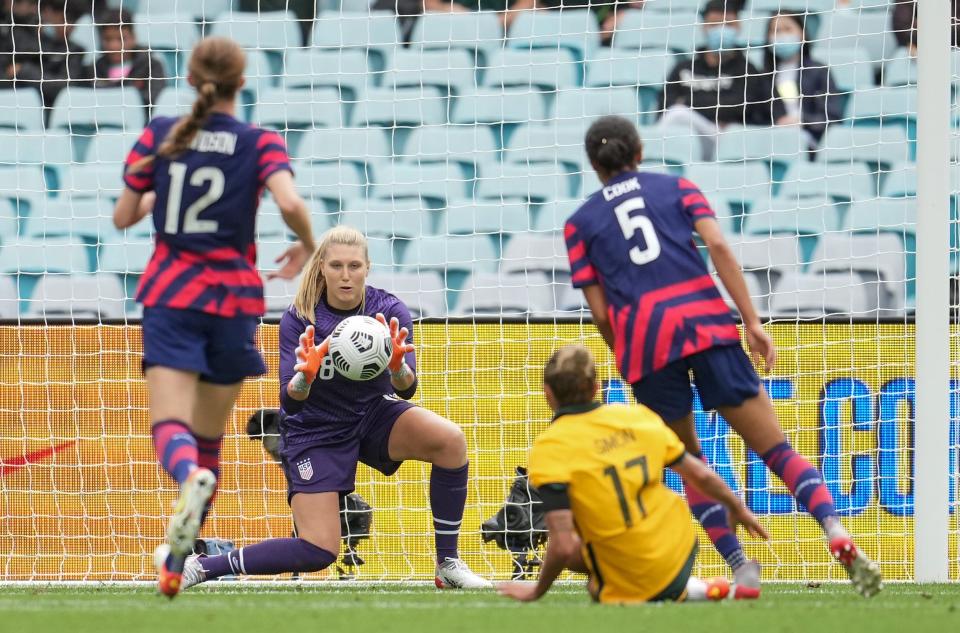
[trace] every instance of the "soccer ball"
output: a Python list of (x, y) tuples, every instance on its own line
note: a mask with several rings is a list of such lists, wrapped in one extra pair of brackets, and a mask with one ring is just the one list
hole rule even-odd
[(386, 369), (392, 354), (392, 345), (388, 329), (377, 320), (368, 316), (351, 316), (340, 322), (334, 330), (331, 338), (329, 352), (332, 363), (336, 371), (346, 378), (356, 381), (367, 381), (377, 377)]

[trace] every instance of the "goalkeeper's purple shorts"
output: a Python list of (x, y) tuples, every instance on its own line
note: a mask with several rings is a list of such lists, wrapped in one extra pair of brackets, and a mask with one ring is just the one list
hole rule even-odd
[(739, 344), (714, 347), (675, 361), (631, 384), (636, 401), (651, 409), (667, 422), (673, 422), (683, 419), (692, 411), (693, 399), (690, 375), (692, 370), (693, 379), (700, 397), (703, 410), (710, 411), (722, 406), (737, 406), (759, 394), (760, 380), (751, 362)]
[(402, 414), (417, 405), (393, 396), (385, 396), (374, 401), (358, 423), (357, 433), (346, 439), (334, 442), (308, 442), (290, 445), (282, 433), (280, 449), (283, 467), (288, 485), (288, 503), (296, 493), (338, 492), (344, 494), (352, 492), (355, 488), (357, 464), (361, 462), (387, 476), (394, 474), (403, 463), (390, 459), (388, 449), (389, 437), (397, 420)]
[(250, 376), (266, 374), (266, 366), (256, 346), (255, 336), (259, 318), (250, 316), (222, 317), (197, 311), (156, 307), (145, 307), (142, 328), (144, 354), (142, 364), (144, 371), (154, 365), (198, 373), (202, 381), (217, 384), (234, 384)]

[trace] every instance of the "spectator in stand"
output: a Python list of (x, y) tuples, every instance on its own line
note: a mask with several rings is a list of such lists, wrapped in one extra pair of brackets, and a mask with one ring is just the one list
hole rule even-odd
[(2, 22), (4, 23), (0, 31), (0, 87), (10, 88), (30, 86), (38, 89), (40, 74), (40, 51), (39, 6), (37, 0), (13, 0), (5, 3)]
[(294, 13), (301, 29), (304, 43), (309, 43), (314, 19), (316, 18), (319, 3), (315, 0), (239, 0), (236, 5), (237, 11), (248, 12), (289, 11)]
[(92, 78), (92, 69), (83, 62), (87, 51), (70, 39), (75, 24), (82, 14), (81, 10), (72, 6), (65, 0), (43, 0), (40, 5), (40, 25), (41, 61), (42, 61), (40, 90), (46, 107), (51, 107), (60, 91), (69, 84), (88, 81)]
[[(917, 0), (893, 0), (894, 6), (891, 18), (891, 27), (899, 46), (907, 49), (910, 56), (916, 56), (917, 52)], [(960, 46), (960, 0), (951, 0), (952, 8), (952, 46)]]
[(829, 122), (843, 119), (843, 103), (826, 65), (810, 57), (809, 42), (806, 36), (806, 14), (786, 10), (773, 15), (768, 23), (767, 46), (764, 57), (764, 70), (772, 84), (774, 99), (782, 103), (785, 113), (773, 122), (777, 125), (802, 125), (804, 131), (809, 137), (809, 147), (816, 147), (822, 137)]
[(739, 14), (726, 0), (710, 0), (702, 11), (702, 26), (706, 46), (698, 50), (692, 59), (680, 61), (669, 74), (664, 89), (663, 114), (660, 125), (686, 128), (699, 136), (702, 144), (702, 160), (712, 160), (715, 154), (716, 136), (727, 125), (771, 125), (787, 114), (782, 100), (773, 98), (770, 76), (764, 75), (745, 58), (739, 30)]
[(600, 28), (601, 40), (604, 45), (609, 45), (619, 21), (628, 10), (639, 10), (643, 8), (644, 0), (516, 0), (505, 13), (501, 15), (504, 26), (508, 29), (514, 20), (524, 11), (534, 9), (579, 9), (590, 8), (595, 12)]
[(146, 106), (151, 106), (165, 85), (166, 79), (163, 64), (159, 58), (140, 48), (136, 38), (131, 14), (123, 9), (104, 12), (100, 14), (98, 27), (101, 44), (104, 53), (95, 63), (95, 75), (100, 86), (134, 86), (140, 93)]

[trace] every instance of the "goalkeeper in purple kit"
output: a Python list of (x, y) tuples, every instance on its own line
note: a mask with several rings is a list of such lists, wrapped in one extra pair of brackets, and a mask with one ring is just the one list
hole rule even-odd
[[(485, 588), (491, 583), (473, 573), (458, 555), (458, 538), (467, 492), (468, 466), (464, 434), (453, 422), (409, 402), (417, 388), (415, 349), (409, 336), (413, 322), (405, 304), (389, 292), (365, 285), (370, 266), (365, 236), (350, 227), (339, 226), (327, 231), (307, 265), (293, 304), (281, 319), (279, 341), (280, 352), (281, 456), (288, 483), (288, 497), (299, 537), (271, 539), (215, 557), (191, 556), (184, 569), (183, 588), (222, 576), (235, 574), (268, 575), (290, 572), (306, 573), (323, 570), (335, 561), (340, 547), (339, 496), (353, 492), (358, 461), (388, 476), (396, 472), (404, 460), (411, 459), (432, 463), (429, 496), (433, 516), (437, 561), (435, 581), (438, 588)], [(374, 316), (389, 328), (394, 349), (386, 372), (369, 381), (352, 381), (336, 373), (328, 355), (330, 334), (342, 320), (353, 315)]]

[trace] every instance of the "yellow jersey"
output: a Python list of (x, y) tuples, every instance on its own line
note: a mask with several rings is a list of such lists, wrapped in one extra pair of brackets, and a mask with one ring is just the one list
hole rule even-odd
[(590, 570), (597, 599), (603, 602), (643, 602), (655, 597), (670, 585), (690, 558), (696, 543), (696, 536), (689, 510), (681, 498), (665, 486), (662, 480), (663, 468), (677, 462), (685, 455), (684, 445), (656, 414), (646, 407), (592, 404), (560, 409), (551, 426), (536, 439), (531, 450), (528, 467), (530, 481), (536, 487), (554, 484), (566, 486), (574, 521), (583, 544), (583, 558)]

